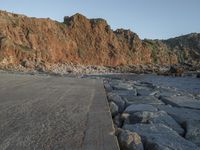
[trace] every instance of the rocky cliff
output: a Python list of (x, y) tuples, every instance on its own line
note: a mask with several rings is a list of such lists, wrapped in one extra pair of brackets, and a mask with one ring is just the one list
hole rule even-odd
[[(36, 68), (39, 66), (47, 67), (53, 64), (62, 64), (69, 63), (87, 65), (110, 66), (132, 65), (147, 64), (159, 64), (163, 65), (170, 64), (175, 64), (179, 63), (180, 56), (176, 54), (179, 49), (175, 44), (180, 42), (171, 43), (171, 39), (167, 41), (141, 40), (136, 33), (129, 30), (120, 29), (113, 31), (104, 19), (89, 19), (80, 14), (76, 14), (70, 17), (64, 17), (64, 22), (62, 23), (48, 19), (40, 19), (27, 17), (23, 15), (12, 14), (4, 11), (0, 11), (0, 64), (1, 68), (6, 66), (19, 65), (26, 67)], [(196, 56), (194, 53), (196, 47), (193, 44), (192, 55), (188, 55), (188, 61), (190, 57)], [(199, 52), (197, 55), (199, 59)], [(188, 46), (189, 51), (190, 45), (188, 45)]]
[(166, 40), (161, 41), (166, 44), (171, 51), (177, 55), (179, 62), (184, 64), (185, 63), (193, 65), (195, 65), (199, 66), (200, 64), (200, 34), (196, 33), (192, 33), (190, 34), (174, 38), (173, 38)]
[(191, 66), (195, 67), (200, 68), (200, 34), (196, 33), (192, 33), (190, 34), (189, 34), (165, 40), (146, 40), (148, 39), (143, 40), (143, 41), (151, 51), (151, 55), (154, 63), (158, 64), (162, 64), (162, 62), (170, 62), (166, 59), (173, 58), (175, 58), (172, 56), (176, 55), (175, 59), (177, 60), (177, 64), (186, 65), (191, 67)]

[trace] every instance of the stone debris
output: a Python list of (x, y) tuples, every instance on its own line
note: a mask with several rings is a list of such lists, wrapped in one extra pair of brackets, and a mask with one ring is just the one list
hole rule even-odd
[(144, 149), (143, 146), (141, 139), (141, 137), (135, 132), (131, 132), (127, 130), (122, 130), (120, 134), (119, 135), (119, 144), (121, 148), (121, 149), (136, 150), (142, 150)]

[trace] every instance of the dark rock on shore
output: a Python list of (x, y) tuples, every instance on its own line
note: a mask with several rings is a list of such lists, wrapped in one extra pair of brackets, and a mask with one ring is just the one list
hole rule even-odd
[(128, 131), (129, 130), (122, 130), (118, 137), (119, 143), (120, 146), (122, 150), (142, 150), (144, 149), (143, 146), (141, 139), (141, 138), (137, 133)]
[(163, 124), (171, 128), (175, 131), (181, 135), (184, 135), (184, 131), (178, 123), (170, 116), (165, 112), (164, 111), (152, 112), (147, 111), (143, 111), (141, 112), (137, 112), (129, 114), (128, 117), (125, 118), (124, 123), (125, 124), (134, 124), (139, 123), (150, 124), (148, 123), (153, 124)]
[(113, 117), (118, 114), (119, 110), (118, 106), (113, 102), (111, 101), (109, 104), (111, 113)]
[(170, 149), (175, 150), (179, 149), (190, 150), (199, 150), (199, 147), (198, 147), (194, 144), (193, 143), (186, 140), (182, 137), (180, 136), (174, 131), (168, 127), (162, 124), (136, 124), (134, 125), (124, 125), (123, 129), (138, 133), (142, 138), (144, 145), (145, 149), (156, 150)]
[(196, 121), (189, 121), (185, 122), (185, 125), (184, 125), (187, 131), (185, 137), (187, 140), (191, 141), (200, 147), (200, 120)]
[(199, 78), (200, 78), (200, 73), (197, 73), (196, 77)]
[(188, 96), (167, 96), (169, 97), (165, 96), (161, 96), (160, 98), (164, 103), (169, 104), (173, 106), (180, 107), (195, 109), (199, 109), (200, 111), (200, 101)]
[(133, 96), (131, 97), (126, 97), (124, 98), (126, 102), (126, 106), (128, 106), (132, 104), (144, 104), (159, 105), (164, 104), (162, 101), (157, 98), (153, 96)]
[(184, 127), (186, 131), (186, 136), (185, 134), (186, 139), (190, 140), (191, 141), (200, 146), (200, 141), (199, 143), (200, 137), (200, 111), (198, 110), (191, 109), (185, 108), (180, 108), (165, 106), (158, 106), (159, 109), (162, 110), (166, 111), (169, 115), (173, 117), (178, 123)]
[(129, 106), (125, 109), (124, 113), (125, 112), (126, 113), (131, 113), (145, 111), (156, 112), (157, 110), (158, 109), (152, 106), (153, 105), (145, 104), (133, 104)]
[(125, 103), (119, 95), (112, 93), (108, 93), (108, 99), (109, 101), (113, 101), (118, 107), (118, 111), (120, 112), (124, 112), (123, 111), (125, 107)]

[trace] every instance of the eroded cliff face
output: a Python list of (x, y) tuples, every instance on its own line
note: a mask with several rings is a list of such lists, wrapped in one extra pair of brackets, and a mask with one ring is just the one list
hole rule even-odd
[(101, 19), (88, 19), (84, 16), (80, 14), (76, 14), (73, 16), (64, 18), (64, 22), (62, 23), (48, 19), (44, 19), (30, 18), (22, 15), (18, 15), (1, 11), (0, 12), (0, 66), (15, 65), (23, 65), (24, 62), (30, 62), (27, 67), (47, 66), (53, 64), (61, 64), (68, 63), (88, 65), (111, 66), (127, 65), (150, 64), (158, 64), (163, 65), (176, 64), (180, 62), (180, 58), (176, 50), (173, 50), (175, 46), (164, 41), (146, 40), (142, 41), (137, 34), (132, 32), (129, 30), (119, 29), (115, 31), (112, 30), (105, 20)]
[(172, 52), (177, 54), (178, 59), (180, 63), (186, 63), (191, 64), (196, 66), (200, 66), (200, 34), (196, 33), (192, 33), (190, 34), (174, 38), (168, 39), (169, 40), (164, 40), (161, 42), (165, 43)]
[(179, 61), (177, 56), (176, 53), (174, 53), (171, 49), (170, 50), (168, 46), (161, 41), (159, 40), (144, 40), (143, 42), (146, 46), (147, 48), (151, 50), (151, 53), (152, 63), (157, 64), (163, 65), (170, 64), (177, 64)]

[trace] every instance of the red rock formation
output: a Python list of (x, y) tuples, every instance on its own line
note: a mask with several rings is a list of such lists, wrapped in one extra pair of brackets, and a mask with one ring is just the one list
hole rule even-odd
[[(48, 64), (65, 63), (71, 62), (75, 64), (96, 65), (112, 66), (138, 64), (150, 64), (157, 63), (164, 64), (177, 63), (176, 56), (172, 55), (159, 56), (162, 61), (155, 62), (152, 54), (152, 50), (148, 47), (146, 43), (141, 40), (138, 35), (128, 30), (119, 29), (115, 31), (111, 30), (110, 27), (104, 19), (88, 19), (84, 16), (77, 14), (73, 16), (64, 18), (64, 22), (62, 23), (48, 19), (42, 19), (30, 18), (22, 15), (18, 15), (0, 11), (0, 62), (1, 66), (6, 65), (16, 65), (24, 63), (26, 60), (32, 62), (32, 67), (40, 65), (44, 66)], [(161, 49), (159, 53), (160, 55), (163, 50)]]

